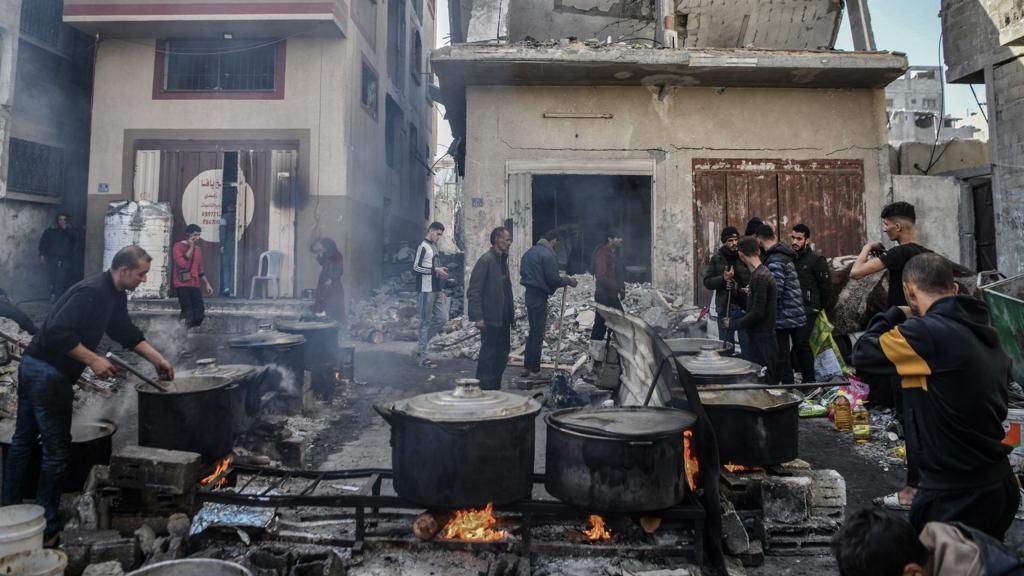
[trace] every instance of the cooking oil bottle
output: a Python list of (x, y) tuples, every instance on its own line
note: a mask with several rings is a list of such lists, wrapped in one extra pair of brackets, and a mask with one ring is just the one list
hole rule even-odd
[(834, 425), (836, 430), (840, 432), (850, 432), (852, 429), (852, 413), (849, 398), (844, 394), (839, 394), (832, 402)]
[(858, 443), (869, 443), (871, 439), (871, 433), (870, 416), (868, 411), (863, 405), (863, 400), (858, 400), (852, 412), (852, 425), (854, 440)]

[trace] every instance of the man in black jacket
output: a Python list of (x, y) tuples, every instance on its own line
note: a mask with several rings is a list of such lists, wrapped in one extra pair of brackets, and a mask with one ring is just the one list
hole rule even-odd
[(64, 293), (73, 262), (80, 240), (79, 231), (72, 227), (67, 213), (61, 212), (57, 217), (54, 226), (47, 229), (41, 237), (38, 249), (41, 263), (46, 266), (49, 280), (51, 302), (56, 300)]
[(540, 376), (541, 356), (546, 328), (548, 298), (560, 288), (568, 286), (576, 287), (578, 283), (575, 279), (560, 276), (555, 250), (559, 242), (559, 231), (555, 229), (548, 232), (532, 247), (523, 254), (520, 265), (520, 284), (525, 287), (525, 300), (529, 325), (529, 334), (526, 342), (523, 377), (536, 378)]
[(918, 530), (930, 521), (958, 521), (1002, 540), (1016, 513), (1020, 500), (1019, 486), (1007, 459), (1010, 447), (1002, 443), (1005, 434), (1002, 425), (1007, 415), (1007, 386), (1010, 380), (1010, 360), (1001, 348), (984, 301), (957, 294), (951, 263), (940, 255), (928, 252), (911, 258), (903, 268), (902, 283), (909, 306), (894, 307), (876, 316), (855, 346), (853, 362), (858, 371), (901, 377), (907, 448), (914, 453), (922, 476), (910, 510), (911, 521)]
[(476, 373), (482, 389), (500, 390), (502, 376), (508, 361), (511, 347), (511, 328), (515, 321), (513, 296), (508, 265), (508, 252), (512, 239), (510, 231), (502, 226), (492, 230), (490, 237), (491, 248), (477, 260), (472, 271), (467, 292), (468, 319), (481, 331), (481, 344)]
[(56, 302), (24, 354), (19, 369), (18, 408), (14, 434), (7, 454), (2, 493), (3, 506), (19, 503), (25, 493), (27, 469), (33, 448), (40, 438), (42, 445), (42, 465), (36, 492), (37, 503), (45, 508), (47, 541), (60, 530), (58, 512), (62, 484), (71, 450), (71, 427), (73, 386), (88, 365), (99, 379), (116, 375), (115, 367), (96, 350), (105, 333), (126, 348), (132, 349), (155, 366), (161, 379), (173, 379), (174, 369), (161, 354), (146, 341), (142, 332), (133, 325), (128, 315), (126, 291), (132, 291), (145, 280), (150, 267), (151, 257), (138, 246), (129, 246), (119, 251), (113, 258), (110, 270), (85, 279), (73, 286)]
[(791, 245), (796, 254), (795, 265), (803, 297), (804, 306), (807, 319), (796, 340), (797, 344), (795, 350), (803, 380), (803, 382), (815, 382), (814, 358), (810, 345), (810, 339), (819, 313), (827, 308), (832, 297), (831, 273), (827, 259), (814, 251), (810, 244), (811, 230), (807, 225), (800, 223), (794, 226), (790, 235)]
[[(750, 272), (740, 260), (738, 252), (739, 232), (735, 227), (729, 226), (722, 230), (720, 237), (722, 244), (718, 251), (714, 254), (704, 272), (703, 284), (707, 289), (716, 291), (715, 304), (720, 339), (731, 344), (735, 344), (737, 329), (725, 327), (725, 318), (737, 319), (743, 315), (745, 295), (740, 291), (749, 284)], [(741, 331), (739, 335), (741, 348), (746, 355), (745, 334)]]
[(724, 322), (726, 327), (745, 331), (747, 335), (745, 356), (751, 361), (766, 367), (768, 384), (775, 384), (779, 382), (778, 367), (778, 345), (775, 333), (778, 291), (774, 276), (768, 268), (762, 264), (759, 244), (754, 238), (749, 236), (741, 239), (738, 244), (739, 258), (748, 269), (752, 270), (748, 289), (746, 314), (736, 320), (727, 317)]
[(800, 347), (800, 337), (802, 329), (806, 323), (806, 317), (799, 279), (795, 267), (796, 254), (789, 245), (779, 242), (773, 228), (763, 224), (758, 230), (755, 236), (764, 254), (764, 263), (774, 276), (778, 290), (778, 300), (775, 331), (778, 342), (778, 371), (780, 382), (788, 384), (794, 383), (794, 373), (790, 356), (790, 349)]

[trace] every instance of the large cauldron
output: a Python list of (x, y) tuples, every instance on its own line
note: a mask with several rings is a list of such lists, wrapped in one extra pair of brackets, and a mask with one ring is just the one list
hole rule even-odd
[(640, 407), (624, 407), (603, 409), (585, 408), (567, 408), (546, 415), (547, 431), (545, 485), (549, 493), (566, 503), (589, 510), (608, 512), (637, 512), (661, 510), (677, 504), (684, 498), (687, 491), (684, 450), (684, 432), (694, 425), (696, 417), (689, 412), (670, 408)]
[(335, 371), (339, 369), (339, 351), (338, 340), (340, 329), (340, 323), (332, 321), (277, 320), (274, 326), (281, 332), (305, 337), (304, 352), (304, 369), (311, 372), (313, 389), (321, 397), (329, 399), (333, 397), (335, 382)]
[(530, 497), (533, 485), (535, 418), (542, 406), (531, 398), (499, 391), (482, 391), (477, 380), (457, 380), (455, 390), (421, 395), (410, 399), (375, 407), (391, 426), (392, 463), (394, 474), (394, 489), (401, 497), (427, 507), (458, 508), (483, 506), (490, 502), (507, 503)]
[[(82, 491), (90, 471), (94, 465), (109, 465), (112, 449), (112, 439), (118, 427), (113, 423), (108, 421), (85, 421), (73, 420), (71, 429), (72, 441), (72, 449), (62, 489), (66, 492), (78, 492)], [(41, 445), (37, 444), (32, 453), (28, 467), (29, 475), (22, 484), (33, 490), (38, 484), (38, 476), (40, 469), (42, 454)], [(0, 422), (0, 444), (3, 450), (5, 464), (15, 427), (16, 419), (8, 419)], [(22, 495), (28, 498), (34, 498), (34, 492)]]
[(776, 390), (728, 390), (724, 391), (699, 391), (700, 399), (715, 431), (721, 463), (749, 466), (762, 466), (779, 464), (793, 460), (798, 457), (799, 421), (799, 405), (801, 397), (791, 392)]
[(197, 361), (197, 369), (178, 372), (174, 381), (162, 382), (169, 392), (161, 392), (141, 383), (135, 388), (139, 394), (139, 445), (165, 449), (197, 452), (205, 463), (212, 463), (229, 454), (233, 447), (235, 436), (248, 428), (249, 423), (259, 412), (259, 388), (265, 370), (253, 366), (239, 365), (218, 366), (210, 359)]
[(676, 355), (679, 364), (693, 376), (698, 386), (703, 385), (722, 385), (758, 382), (761, 366), (755, 363), (744, 360), (740, 358), (723, 356), (712, 346), (706, 345), (695, 355)]
[(304, 351), (305, 338), (300, 335), (286, 333), (273, 330), (269, 325), (262, 325), (256, 333), (232, 338), (228, 340), (232, 361), (242, 364), (268, 367), (270, 369), (263, 383), (267, 391), (277, 392), (285, 396), (302, 396), (305, 366)]

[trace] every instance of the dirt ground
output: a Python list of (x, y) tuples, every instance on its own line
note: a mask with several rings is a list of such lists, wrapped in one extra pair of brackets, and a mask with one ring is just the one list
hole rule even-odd
[[(391, 342), (375, 346), (356, 342), (356, 380), (345, 393), (338, 396), (329, 410), (332, 420), (314, 442), (308, 459), (310, 467), (329, 469), (352, 467), (386, 466), (390, 465), (389, 428), (373, 409), (372, 404), (450, 388), (456, 378), (472, 377), (476, 364), (465, 360), (446, 360), (433, 370), (418, 367), (411, 353), (413, 349), (412, 343)], [(877, 460), (871, 460), (859, 454), (851, 438), (834, 433), (827, 420), (801, 420), (800, 457), (816, 468), (835, 469), (846, 478), (849, 511), (870, 505), (873, 497), (899, 489), (904, 471), (899, 467), (892, 467), (886, 472)], [(769, 557), (761, 567), (745, 569), (749, 575), (816, 575), (836, 573), (831, 557)], [(376, 565), (378, 569), (391, 566), (403, 573), (411, 573), (408, 565), (368, 560), (367, 566)], [(619, 562), (605, 561), (610, 565), (600, 571), (612, 574), (629, 573), (618, 567)], [(505, 389), (513, 390), (510, 381), (517, 371), (509, 367), (505, 376)], [(538, 418), (538, 446), (543, 446), (544, 430), (542, 419)], [(543, 453), (538, 453), (537, 464), (539, 469), (543, 467)], [(374, 569), (365, 573), (386, 574), (387, 570), (381, 571)], [(590, 570), (596, 567), (590, 562)]]

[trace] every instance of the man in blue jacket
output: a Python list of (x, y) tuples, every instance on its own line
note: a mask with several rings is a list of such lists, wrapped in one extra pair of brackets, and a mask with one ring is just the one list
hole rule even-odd
[(764, 263), (774, 277), (778, 290), (778, 297), (775, 330), (779, 355), (777, 367), (780, 382), (786, 384), (794, 383), (794, 373), (790, 355), (791, 348), (798, 348), (802, 330), (806, 320), (806, 313), (799, 278), (795, 267), (796, 253), (790, 246), (779, 242), (772, 227), (768, 225), (763, 225), (756, 231), (756, 237), (761, 248), (765, 253)]
[(555, 229), (548, 232), (521, 257), (520, 270), (520, 284), (525, 287), (525, 303), (527, 307), (529, 326), (529, 334), (526, 345), (523, 377), (536, 378), (540, 376), (541, 355), (546, 327), (548, 304), (548, 298), (560, 288), (567, 286), (577, 287), (578, 282), (574, 279), (560, 276), (555, 249), (559, 241), (559, 231)]

